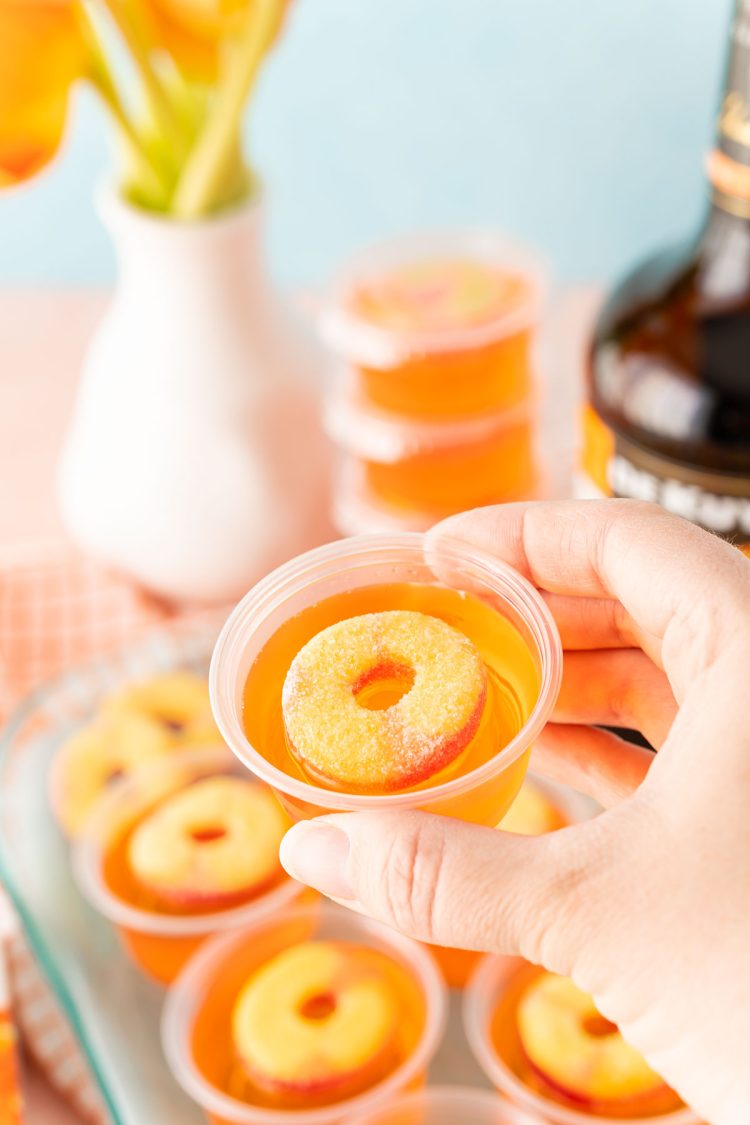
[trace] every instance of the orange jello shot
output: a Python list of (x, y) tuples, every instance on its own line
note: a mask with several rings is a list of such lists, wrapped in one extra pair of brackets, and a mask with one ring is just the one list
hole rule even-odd
[(215, 649), (210, 678), (215, 715), (229, 745), (250, 770), (274, 789), (290, 815), (297, 819), (337, 810), (419, 808), (495, 826), (521, 786), (532, 743), (550, 715), (561, 681), (561, 648), (555, 626), (540, 596), (525, 579), (490, 555), (459, 542), (435, 541), (416, 535), (362, 537), (335, 543), (304, 555), (269, 575), (247, 595), (228, 620)]
[(233, 934), (212, 940), (194, 957), (169, 994), (164, 1010), (163, 1039), (166, 1056), (176, 1079), (216, 1125), (330, 1125), (364, 1113), (373, 1102), (421, 1085), (444, 1030), (445, 998), (439, 975), (428, 953), (417, 944), (387, 928), (329, 904), (310, 907), (288, 909)]
[(532, 386), (532, 335), (540, 314), (544, 287), (544, 271), (535, 256), (493, 232), (469, 231), (404, 237), (370, 249), (351, 263), (338, 280), (321, 317), (321, 331), (328, 344), (353, 367), (364, 402), (404, 416), (443, 418), (503, 409), (528, 399)]
[(74, 845), (73, 864), (81, 890), (92, 905), (115, 925), (127, 952), (145, 973), (162, 984), (171, 982), (198, 947), (212, 934), (239, 926), (278, 910), (306, 892), (283, 873), (278, 858), (278, 846), (290, 823), (270, 790), (243, 770), (233, 756), (225, 749), (180, 752), (118, 784), (96, 805), (85, 832)]
[[(540, 779), (527, 776), (509, 810), (497, 826), (499, 830), (525, 835), (542, 835), (562, 828), (576, 819), (572, 809), (563, 806), (560, 793)], [(483, 954), (467, 950), (431, 945), (430, 949), (437, 960), (445, 981), (450, 987), (461, 988), (465, 986), (482, 959)]]
[(697, 1117), (622, 1037), (617, 1027), (598, 1012), (591, 998), (567, 978), (558, 976), (516, 958), (494, 956), (483, 959), (465, 994), (464, 1019), (468, 1040), (479, 1064), (499, 1091), (538, 1120), (553, 1125), (594, 1125), (659, 1123), (663, 1125), (701, 1125)]
[(371, 503), (422, 519), (425, 525), (458, 511), (504, 501), (529, 498), (539, 485), (534, 449), (534, 416), (531, 402), (524, 402), (501, 412), (436, 423), (425, 419), (403, 419), (365, 406), (355, 395), (343, 393), (331, 399), (325, 411), (326, 430), (334, 443), (343, 453), (339, 469), (339, 487), (369, 497)]

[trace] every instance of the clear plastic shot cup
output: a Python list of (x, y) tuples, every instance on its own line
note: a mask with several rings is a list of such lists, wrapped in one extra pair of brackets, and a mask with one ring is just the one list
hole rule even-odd
[(327, 433), (339, 451), (345, 466), (348, 462), (361, 480), (361, 490), (380, 504), (400, 510), (405, 516), (419, 515), (434, 523), (439, 519), (467, 509), (532, 495), (540, 484), (535, 454), (535, 423), (533, 403), (522, 403), (504, 410), (463, 419), (434, 422), (404, 418), (364, 406), (360, 399), (343, 391), (330, 397), (323, 416)]
[(204, 941), (216, 933), (244, 926), (257, 919), (271, 915), (301, 898), (308, 900), (314, 894), (280, 872), (278, 880), (244, 903), (210, 911), (198, 910), (192, 913), (188, 904), (177, 914), (144, 907), (129, 900), (115, 875), (111, 857), (116, 847), (143, 816), (162, 801), (196, 781), (219, 776), (239, 776), (246, 779), (247, 774), (228, 749), (219, 748), (174, 753), (139, 771), (136, 776), (114, 784), (97, 803), (84, 832), (74, 843), (72, 855), (73, 870), (81, 892), (94, 908), (114, 925), (128, 955), (146, 975), (162, 984), (169, 984)]
[[(306, 907), (289, 908), (233, 934), (223, 935), (206, 944), (188, 965), (167, 995), (162, 1022), (162, 1041), (167, 1061), (177, 1082), (203, 1110), (212, 1125), (336, 1125), (345, 1120), (362, 1120), (370, 1107), (425, 1084), (427, 1070), (444, 1034), (447, 1010), (445, 989), (431, 955), (420, 945), (385, 926), (326, 902)], [(390, 1071), (359, 1095), (311, 1108), (267, 1108), (228, 1093), (235, 1060), (231, 1035), (232, 1013), (238, 993), (254, 971), (271, 958), (294, 945), (309, 941), (343, 942), (373, 950), (390, 958), (409, 979), (408, 1002), (415, 1005), (413, 1042), (407, 1054)]]
[[(458, 541), (438, 540), (419, 534), (353, 537), (304, 554), (269, 575), (247, 594), (230, 616), (218, 640), (211, 663), (210, 690), (216, 721), (230, 748), (253, 773), (272, 787), (291, 817), (301, 820), (330, 812), (388, 809), (422, 809), (494, 827), (512, 803), (525, 774), (532, 745), (551, 715), (561, 682), (562, 649), (554, 621), (537, 591), (520, 574), (485, 551)], [(461, 754), (447, 780), (438, 775), (435, 783), (382, 795), (329, 788), (309, 779), (276, 737), (274, 762), (262, 742), (268, 729), (281, 725), (281, 690), (288, 667), (300, 647), (333, 619), (338, 620), (379, 609), (407, 608), (438, 615), (449, 607), (451, 623), (471, 636), (504, 695), (501, 702), (513, 716), (512, 734), (501, 742), (489, 741), (491, 750), (476, 768), (462, 768)], [(271, 678), (264, 680), (262, 690), (251, 692), (247, 681), (268, 665), (268, 652), (283, 653)]]
[(347, 1120), (344, 1125), (540, 1125), (539, 1120), (531, 1117), (491, 1092), (470, 1087), (435, 1086), (422, 1091), (406, 1095), (368, 1113)]
[(683, 1107), (670, 1112), (629, 1116), (626, 1108), (610, 1115), (588, 1111), (582, 1103), (581, 1109), (569, 1107), (546, 1096), (526, 1083), (513, 1067), (511, 1058), (505, 1056), (493, 1041), (492, 1031), (493, 1019), (504, 997), (510, 993), (519, 974), (527, 963), (518, 958), (491, 955), (483, 958), (464, 993), (463, 1004), (464, 1028), (471, 1050), (482, 1069), (497, 1090), (505, 1097), (528, 1113), (540, 1125), (646, 1125), (701, 1125), (701, 1121), (690, 1108)]
[[(345, 453), (339, 453), (334, 469), (334, 485), (331, 503), (331, 517), (333, 525), (343, 536), (378, 534), (397, 534), (403, 532), (428, 532), (445, 513), (437, 514), (434, 510), (424, 509), (385, 497), (370, 486), (364, 462)], [(544, 479), (540, 476), (535, 487), (518, 494), (509, 494), (494, 499), (493, 503), (505, 503), (525, 501), (542, 498), (545, 487)], [(467, 509), (466, 505), (454, 511)]]
[[(493, 230), (457, 230), (406, 235), (365, 249), (341, 270), (320, 310), (319, 327), (322, 338), (355, 373), (358, 389), (369, 404), (408, 416), (454, 417), (501, 409), (529, 398), (534, 384), (533, 340), (546, 297), (548, 270), (537, 254)], [(485, 268), (502, 283), (493, 300), (482, 309), (471, 305), (450, 309), (446, 317), (436, 316), (431, 300), (447, 280), (439, 275), (441, 262)], [(411, 292), (395, 323), (374, 316), (363, 307), (362, 295), (394, 282)], [(414, 268), (423, 274), (415, 279)]]

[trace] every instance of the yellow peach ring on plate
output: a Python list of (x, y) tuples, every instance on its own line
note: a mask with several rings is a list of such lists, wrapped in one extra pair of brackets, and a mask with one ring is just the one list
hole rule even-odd
[(212, 745), (222, 741), (213, 719), (206, 678), (187, 670), (175, 670), (158, 674), (139, 682), (127, 684), (109, 696), (104, 703), (104, 712), (137, 714), (163, 727), (179, 745)]
[(254, 896), (281, 874), (278, 851), (289, 822), (269, 789), (259, 783), (231, 777), (212, 777), (197, 782), (165, 799), (135, 828), (128, 843), (127, 856), (131, 872), (141, 885), (167, 904), (184, 908), (226, 907)]
[(311, 774), (328, 784), (362, 792), (391, 792), (422, 783), (451, 763), (470, 742), (479, 725), (487, 694), (487, 671), (481, 656), (467, 636), (439, 618), (413, 611), (397, 610), (368, 614), (343, 620), (321, 631), (302, 647), (291, 664), (283, 686), (282, 709), (287, 737), (293, 753)]
[(270, 959), (252, 974), (237, 998), (232, 1015), (232, 1036), (237, 1055), (249, 1077), (267, 1093), (294, 1095), (304, 1094), (308, 1099), (327, 1093), (331, 1100), (358, 1092), (378, 1079), (398, 1036), (399, 1008), (392, 983), (370, 960), (378, 955), (367, 949), (336, 942), (310, 941), (290, 947)]
[(138, 713), (103, 714), (78, 730), (64, 743), (54, 760), (50, 779), (52, 804), (57, 820), (67, 836), (74, 837), (80, 834), (96, 802), (113, 781), (128, 777), (169, 753), (174, 745), (167, 731)]

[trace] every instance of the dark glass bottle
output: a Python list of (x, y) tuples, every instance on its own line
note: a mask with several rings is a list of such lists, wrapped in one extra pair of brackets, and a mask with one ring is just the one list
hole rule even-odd
[(651, 258), (620, 285), (605, 306), (595, 331), (588, 374), (588, 400), (583, 419), (583, 442), (579, 493), (630, 496), (654, 501), (737, 543), (750, 553), (750, 0), (738, 0), (732, 30), (732, 44), (716, 145), (706, 164), (713, 191), (707, 219), (696, 240)]

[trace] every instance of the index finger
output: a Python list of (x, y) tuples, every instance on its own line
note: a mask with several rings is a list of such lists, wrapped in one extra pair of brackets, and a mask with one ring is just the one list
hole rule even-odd
[(515, 567), (539, 588), (556, 594), (618, 599), (639, 628), (655, 636), (661, 644), (661, 660), (679, 698), (689, 684), (730, 643), (746, 644), (750, 626), (750, 563), (737, 549), (656, 506), (627, 500), (514, 503), (470, 511), (442, 522), (429, 533), (433, 543), (447, 537), (467, 541), (488, 551)]

